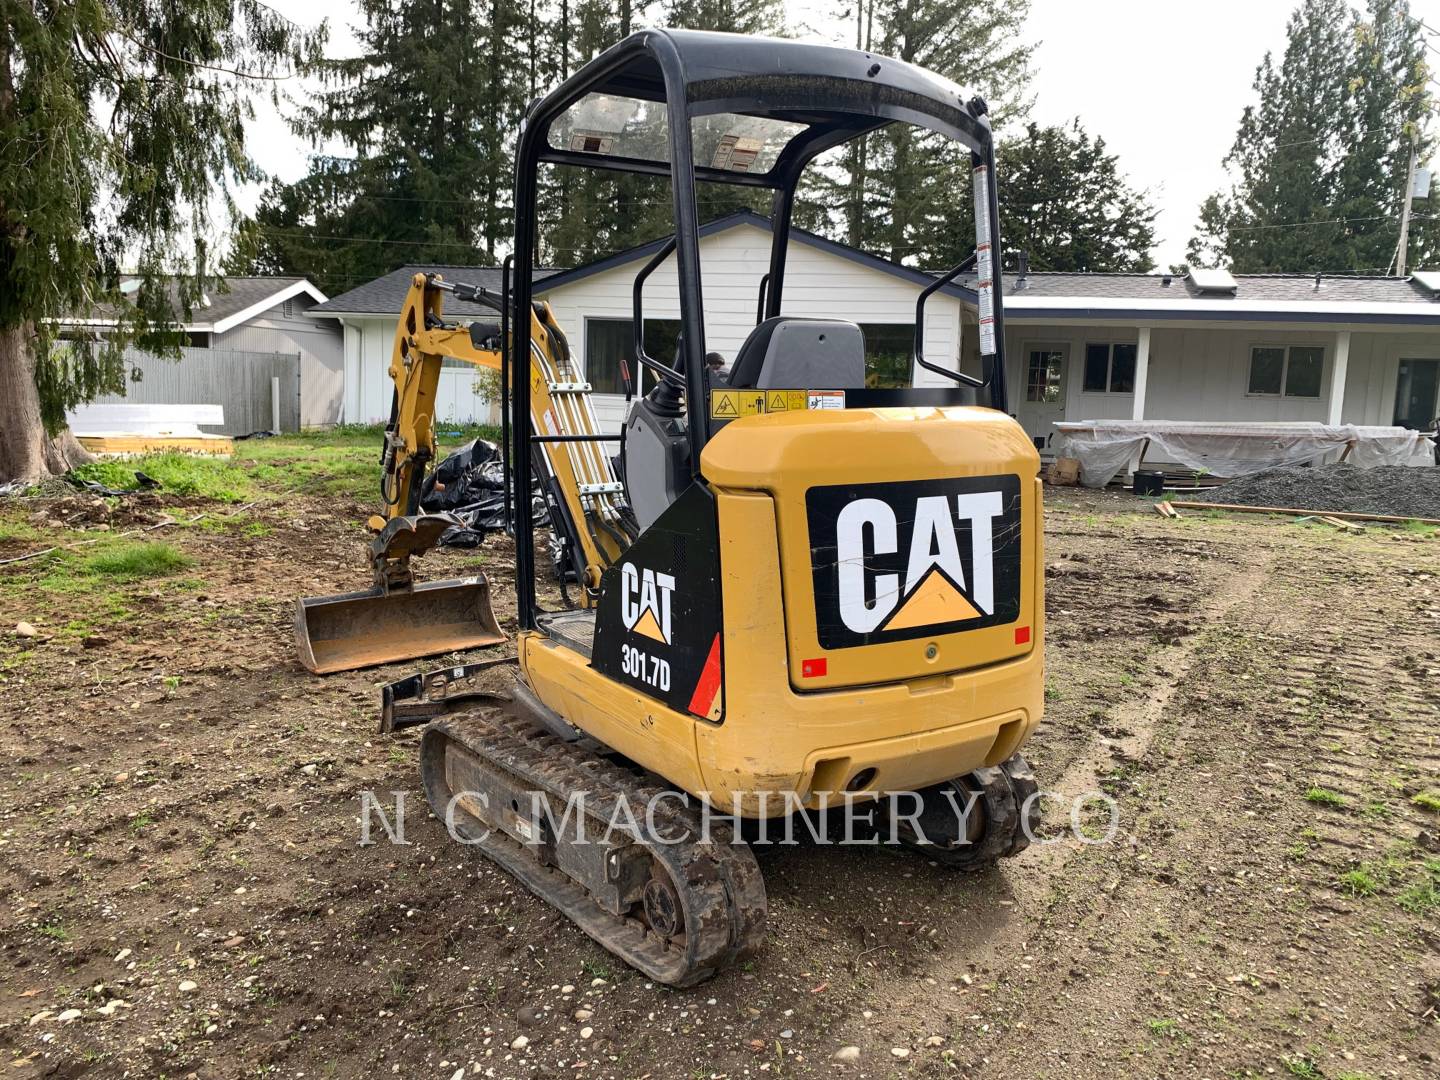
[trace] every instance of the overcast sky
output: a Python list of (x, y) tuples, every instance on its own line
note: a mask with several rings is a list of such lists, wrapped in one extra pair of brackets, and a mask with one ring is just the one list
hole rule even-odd
[[(1220, 163), (1230, 145), (1242, 110), (1250, 100), (1254, 70), (1267, 50), (1283, 50), (1286, 21), (1299, 0), (1209, 0), (1202, 4), (1182, 5), (1146, 0), (1032, 0), (1028, 36), (1038, 44), (1033, 76), (1034, 119), (1045, 124), (1062, 123), (1078, 115), (1091, 134), (1103, 136), (1133, 184), (1149, 191), (1160, 212), (1155, 260), (1162, 268), (1182, 260), (1201, 200), (1224, 181)], [(252, 133), (252, 150), (263, 169), (289, 181), (303, 174), (308, 145), (290, 135), (278, 117), (263, 109)], [(830, 14), (850, 5), (834, 0), (786, 0), (791, 23), (811, 31), (804, 36), (843, 41), (844, 28)], [(352, 53), (356, 44), (348, 28), (359, 20), (352, 0), (310, 0), (303, 7), (309, 20), (330, 19), (332, 55)], [(1430, 26), (1440, 28), (1440, 0), (1412, 0), (1412, 11)], [(242, 194), (242, 207), (253, 209), (255, 189)]]

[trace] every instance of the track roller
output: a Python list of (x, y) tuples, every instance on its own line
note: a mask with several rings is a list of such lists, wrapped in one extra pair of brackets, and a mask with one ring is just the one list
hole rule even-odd
[(496, 707), (441, 720), (427, 727), (421, 743), (421, 775), (430, 806), (459, 840), (480, 850), (614, 954), (652, 979), (673, 986), (690, 986), (755, 953), (762, 939), (766, 910), (764, 886), (752, 852), (723, 825), (715, 822), (705, 843), (698, 809), (683, 804), (681, 795), (649, 783), (646, 777), (580, 743), (565, 741), (524, 716)]

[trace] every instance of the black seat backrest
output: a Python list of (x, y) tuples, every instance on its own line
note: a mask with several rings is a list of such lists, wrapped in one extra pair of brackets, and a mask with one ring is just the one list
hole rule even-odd
[(796, 318), (780, 316), (767, 319), (755, 326), (738, 352), (729, 377), (729, 386), (744, 388), (806, 388), (859, 389), (865, 386), (864, 338), (860, 328), (855, 323), (838, 320)]

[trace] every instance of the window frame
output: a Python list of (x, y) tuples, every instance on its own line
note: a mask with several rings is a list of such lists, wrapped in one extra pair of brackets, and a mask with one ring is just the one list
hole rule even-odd
[(914, 388), (915, 380), (915, 367), (913, 359), (913, 347), (915, 324), (913, 320), (906, 322), (857, 322), (864, 340), (866, 385), (869, 389), (869, 380), (871, 373), (871, 339), (867, 332), (867, 327), (887, 331), (897, 331), (903, 347), (897, 351), (904, 356), (905, 380), (903, 388), (907, 389)]
[[(1293, 342), (1259, 341), (1250, 343), (1248, 347), (1244, 397), (1248, 398), (1288, 400), (1311, 402), (1326, 400), (1327, 347), (1323, 343), (1309, 342)], [(1313, 395), (1291, 394), (1287, 392), (1290, 370), (1291, 351), (1296, 348), (1320, 350), (1320, 374), (1317, 392)], [(1255, 351), (1263, 349), (1283, 351), (1279, 391), (1275, 392), (1259, 392), (1250, 390)]]
[[(635, 396), (642, 396), (653, 387), (656, 379), (653, 373), (637, 364), (628, 351), (628, 344), (633, 342), (633, 318), (628, 315), (586, 315), (582, 318), (582, 329), (584, 346), (583, 363), (584, 380), (592, 386), (591, 393), (617, 397), (623, 397), (625, 393), (623, 380), (619, 380), (619, 387), (614, 390), (596, 388), (592, 376), (589, 331), (592, 323), (623, 323), (627, 328), (626, 336), (627, 352), (621, 357), (630, 369)], [(662, 316), (647, 317), (644, 321), (648, 323), (674, 323), (679, 327), (681, 320), (678, 314), (674, 317)]]
[[(1023, 342), (1020, 352), (1020, 376), (1017, 389), (1018, 397), (1017, 405), (1065, 408), (1068, 400), (1074, 350), (1070, 341), (1051, 339), (1040, 339)], [(1031, 354), (1036, 351), (1057, 352), (1063, 354), (1064, 372), (1058, 384), (1060, 395), (1057, 401), (1051, 402), (1029, 399), (1029, 375)]]
[[(1081, 394), (1092, 396), (1134, 396), (1134, 380), (1138, 378), (1139, 358), (1138, 341), (1109, 339), (1096, 341), (1085, 340), (1082, 347), (1082, 358), (1079, 376)], [(1135, 370), (1132, 374), (1132, 386), (1130, 390), (1118, 391), (1113, 389), (1114, 379), (1114, 351), (1117, 346), (1130, 346), (1136, 350)], [(1103, 346), (1106, 350), (1106, 367), (1105, 390), (1090, 390), (1085, 387), (1085, 366), (1089, 356), (1084, 356), (1092, 346)]]

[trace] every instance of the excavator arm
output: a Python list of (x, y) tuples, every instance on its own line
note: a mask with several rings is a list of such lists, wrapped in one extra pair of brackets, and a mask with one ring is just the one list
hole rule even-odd
[[(494, 643), (504, 639), (489, 605), (488, 584), (483, 577), (415, 585), (410, 559), (428, 552), (458, 520), (451, 514), (423, 512), (420, 503), (425, 478), (436, 459), (436, 408), (441, 369), (447, 358), (488, 370), (505, 371), (500, 325), (495, 322), (446, 322), (443, 311), (444, 292), (500, 310), (501, 298), (478, 286), (444, 282), (437, 274), (414, 275), (398, 320), (388, 373), (394, 385), (391, 417), (385, 432), (381, 458), (382, 512), (371, 517), (370, 557), (375, 583), (369, 592), (301, 600), (295, 623), (301, 660), (314, 671), (337, 671)], [(623, 500), (624, 492), (605, 449), (586, 383), (574, 367), (565, 338), (547, 304), (536, 301), (531, 310), (530, 434), (540, 438), (532, 458), (564, 559), (581, 583), (580, 603), (587, 608), (597, 602), (601, 575), (633, 541), (639, 531)]]

